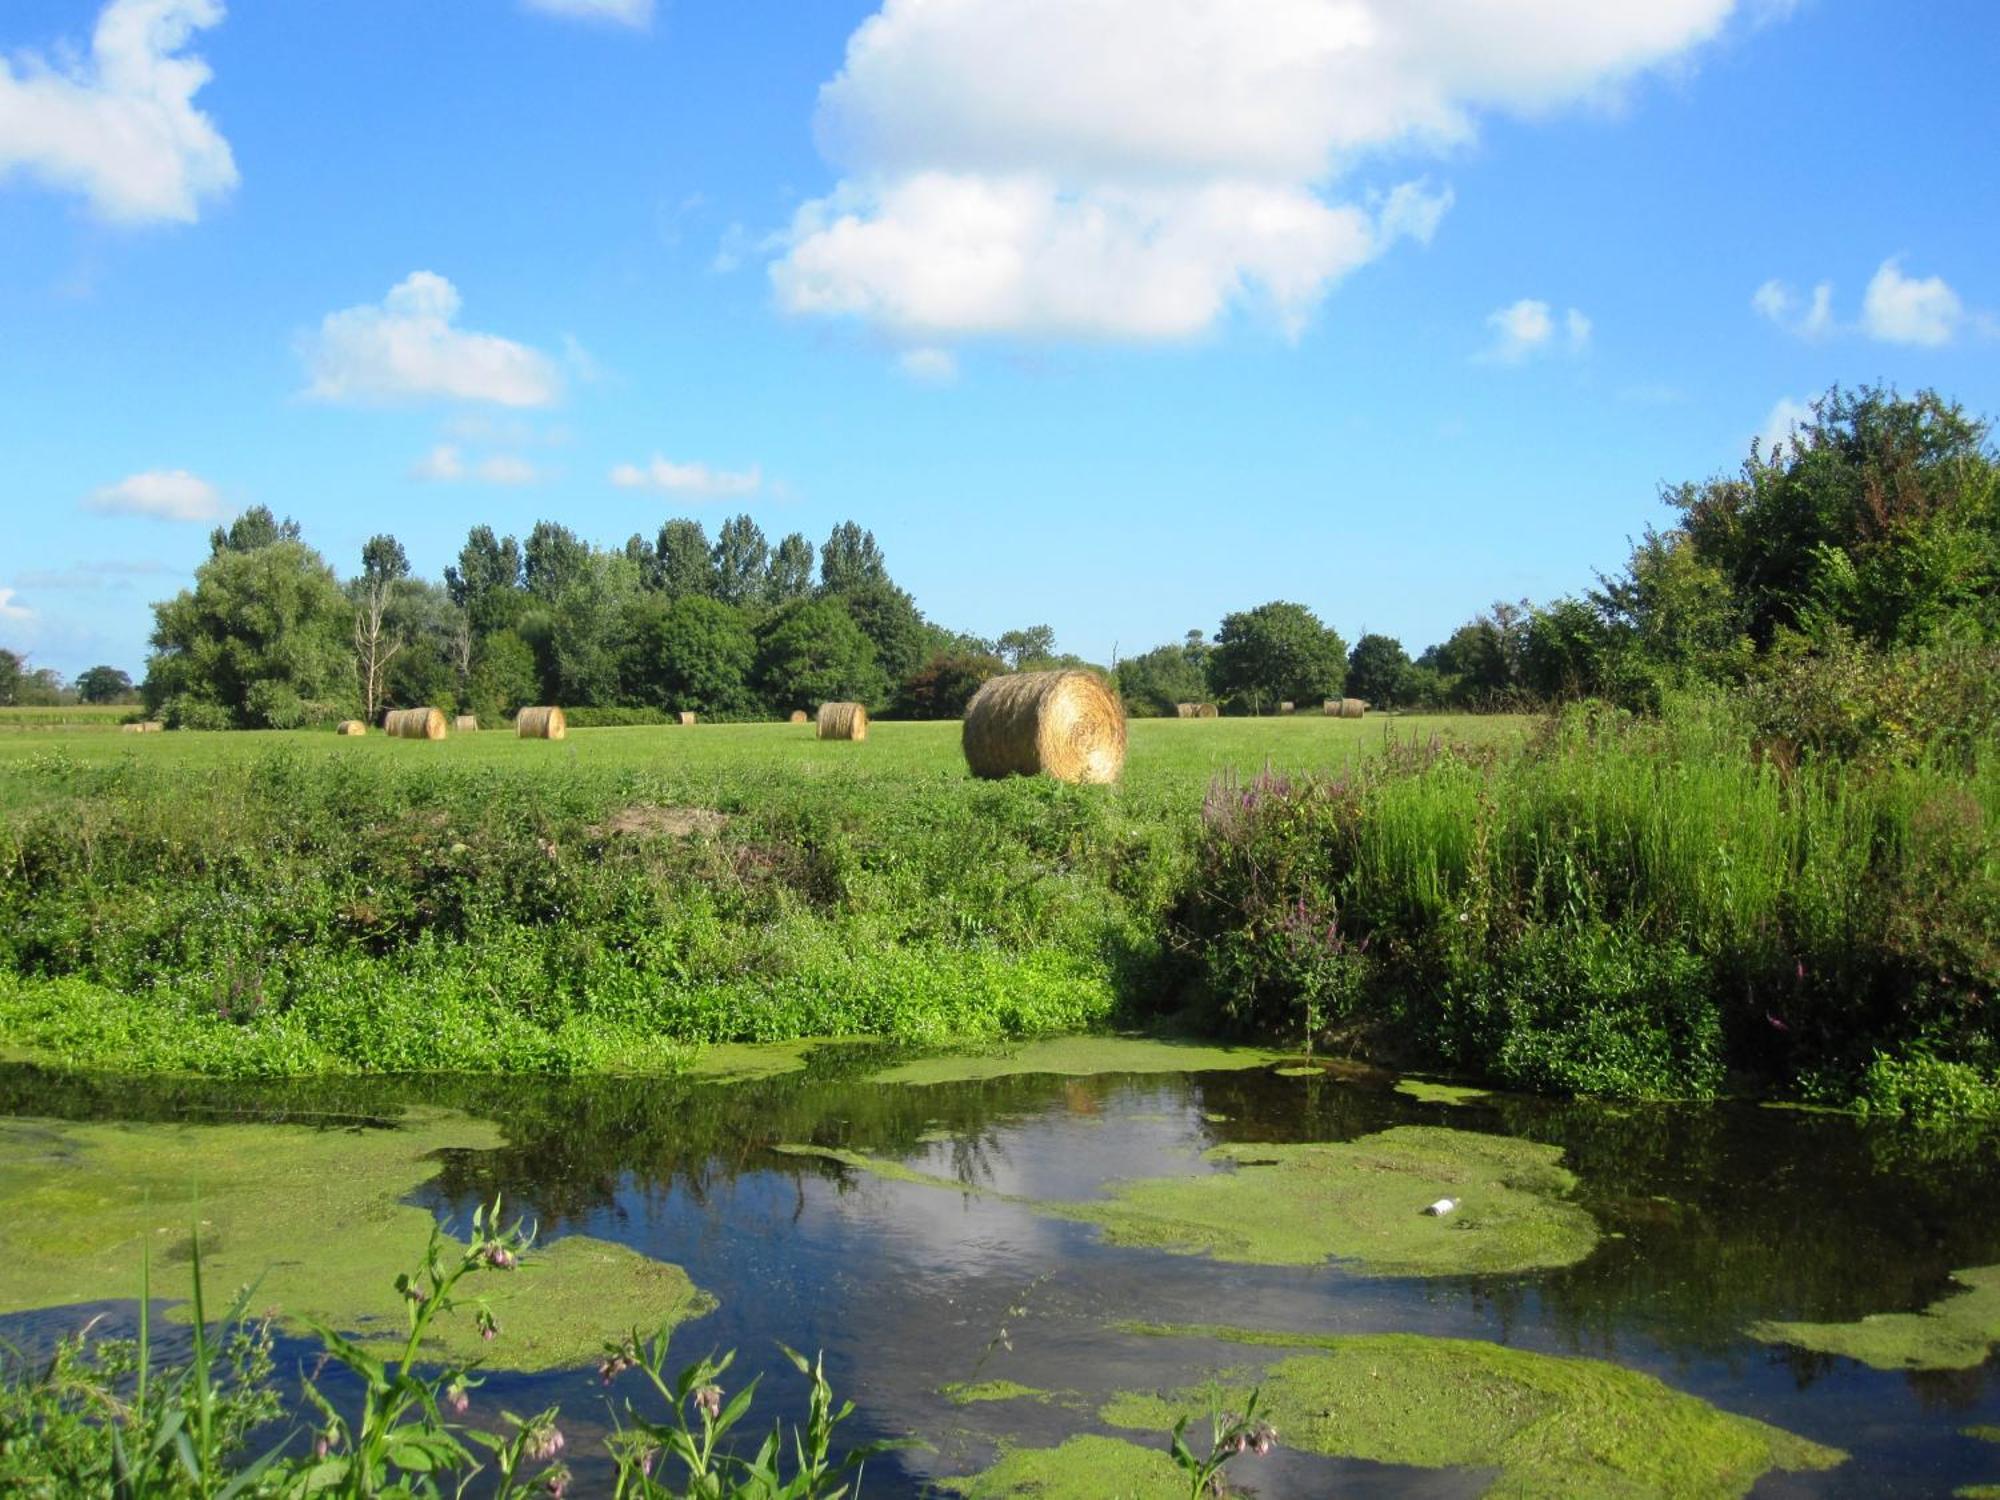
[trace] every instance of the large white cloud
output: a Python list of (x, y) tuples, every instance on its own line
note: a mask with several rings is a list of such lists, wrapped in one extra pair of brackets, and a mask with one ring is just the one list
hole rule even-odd
[(1374, 203), (1331, 187), (1373, 151), (1435, 150), (1470, 138), (1481, 110), (1537, 111), (1601, 93), (1716, 34), (1736, 1), (1466, 0), (888, 0), (849, 40), (844, 69), (822, 89), (817, 126), (823, 151), (848, 174), (832, 194), (801, 209), (772, 275), (781, 304), (796, 312), (857, 316), (912, 340), (989, 332), (1179, 337), (1206, 329), (1238, 302), (1261, 302), (1294, 331), (1336, 281), (1404, 237), (1428, 238), (1449, 198), (1410, 183)]
[(220, 518), (225, 509), (220, 493), (213, 484), (186, 470), (153, 470), (134, 474), (92, 493), (83, 500), (83, 508), (100, 514), (145, 516), (172, 521), (199, 522)]
[(700, 462), (680, 463), (656, 455), (647, 465), (620, 464), (609, 473), (610, 482), (619, 488), (650, 489), (668, 493), (707, 498), (742, 497), (758, 493), (765, 486), (761, 468), (755, 465), (743, 471), (718, 470)]
[(1891, 258), (1880, 265), (1864, 292), (1861, 326), (1874, 338), (1888, 342), (1934, 347), (1950, 343), (1956, 334), (1965, 314), (1959, 295), (1939, 276), (1916, 278), (1903, 275), (1899, 259)]
[(211, 119), (191, 102), (212, 75), (204, 62), (183, 52), (195, 30), (217, 25), (225, 13), (220, 0), (111, 0), (98, 16), (88, 61), (26, 57), (0, 62), (0, 179), (17, 170), (87, 198), (98, 215), (116, 222), (195, 221), (203, 201), (224, 194), (239, 180), (230, 147)]
[(317, 333), (304, 341), (303, 352), (311, 379), (306, 395), (326, 401), (379, 402), (440, 398), (522, 407), (546, 406), (557, 399), (561, 386), (552, 360), (532, 348), (495, 335), (462, 330), (454, 325), (462, 300), (450, 281), (430, 271), (417, 271), (393, 288), (380, 304), (367, 304), (328, 314)]

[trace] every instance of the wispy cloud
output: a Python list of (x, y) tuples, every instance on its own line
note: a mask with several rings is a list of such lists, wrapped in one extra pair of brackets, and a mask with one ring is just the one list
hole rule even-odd
[(755, 465), (740, 471), (714, 469), (703, 463), (678, 463), (656, 455), (647, 465), (622, 464), (613, 468), (609, 476), (610, 482), (619, 488), (655, 490), (668, 493), (708, 498), (743, 497), (758, 493), (764, 486), (761, 468)]
[(654, 0), (521, 0), (526, 9), (559, 17), (606, 22), (636, 28), (644, 28), (650, 24), (655, 10)]
[(1795, 429), (1813, 419), (1812, 406), (1804, 399), (1788, 396), (1779, 398), (1768, 414), (1757, 436), (1760, 450), (1767, 461), (1777, 461), (1781, 447), (1791, 447), (1796, 451)]
[(24, 622), (34, 619), (36, 615), (35, 611), (23, 605), (16, 604), (17, 591), (11, 587), (0, 587), (0, 619)]
[(1939, 276), (1916, 278), (1903, 275), (1900, 257), (1892, 257), (1881, 264), (1864, 292), (1861, 325), (1870, 336), (1884, 342), (1927, 347), (1943, 346), (1953, 340), (1966, 316), (1963, 304), (1956, 292)]
[(1575, 356), (1587, 350), (1594, 330), (1591, 320), (1577, 308), (1569, 308), (1559, 320), (1549, 302), (1525, 297), (1488, 315), (1485, 321), (1493, 335), (1492, 342), (1475, 357), (1484, 363), (1517, 364), (1560, 348)]
[(135, 474), (93, 492), (81, 502), (84, 509), (98, 514), (145, 516), (168, 521), (201, 522), (221, 517), (226, 509), (215, 485), (185, 470), (154, 470)]
[(521, 486), (538, 482), (544, 475), (532, 462), (514, 453), (495, 453), (471, 462), (456, 444), (444, 443), (435, 446), (415, 462), (410, 469), (410, 477), (419, 481), (435, 483), (454, 483), (472, 480), (494, 485)]
[(950, 350), (932, 347), (920, 347), (904, 351), (898, 358), (897, 364), (902, 373), (913, 380), (927, 384), (948, 384), (955, 380), (959, 371), (958, 359)]

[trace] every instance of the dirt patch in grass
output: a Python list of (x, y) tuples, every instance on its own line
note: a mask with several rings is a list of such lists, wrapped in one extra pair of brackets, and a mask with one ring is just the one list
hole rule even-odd
[[(1728, 1413), (1646, 1375), (1608, 1362), (1541, 1355), (1484, 1342), (1410, 1335), (1292, 1335), (1217, 1327), (1126, 1324), (1123, 1330), (1161, 1336), (1212, 1338), (1308, 1351), (1272, 1364), (1259, 1383), (1263, 1408), (1286, 1444), (1319, 1454), (1430, 1468), (1498, 1468), (1499, 1475), (1488, 1495), (1521, 1499), (1550, 1495), (1744, 1495), (1769, 1470), (1822, 1470), (1844, 1461), (1845, 1454), (1758, 1421)], [(1192, 1389), (1167, 1393), (1129, 1393), (1112, 1399), (1099, 1414), (1113, 1427), (1161, 1431), (1186, 1412), (1207, 1410), (1211, 1391)], [(1223, 1394), (1240, 1410), (1248, 1390)]]
[(677, 838), (714, 837), (727, 826), (728, 818), (725, 814), (706, 808), (649, 804), (633, 804), (618, 810), (590, 832), (598, 837)]
[[(437, 1173), (439, 1149), (492, 1149), (502, 1143), (495, 1126), (446, 1112), (414, 1111), (400, 1127), (320, 1129), (301, 1125), (110, 1124), (8, 1119), (0, 1128), (0, 1313), (138, 1296), (145, 1246), (156, 1298), (185, 1299), (197, 1230), (209, 1305), (226, 1305), (238, 1287), (256, 1282), (251, 1311), (273, 1310), (291, 1331), (316, 1320), (379, 1344), (399, 1343), (407, 1324), (391, 1282), (398, 1272), (417, 1268), (434, 1217), (401, 1200)], [(712, 1305), (680, 1268), (608, 1242), (570, 1235), (535, 1249), (515, 1273), (481, 1272), (464, 1285), (466, 1298), (485, 1297), (503, 1331), (490, 1345), (479, 1340), (470, 1311), (440, 1320), (439, 1356), (480, 1357), (491, 1367), (532, 1370), (587, 1363), (609, 1338), (698, 1316)]]
[(1761, 1322), (1751, 1325), (1749, 1335), (1763, 1342), (1788, 1344), (1850, 1358), (1879, 1369), (1969, 1369), (1984, 1363), (2000, 1340), (2000, 1265), (1955, 1271), (1952, 1278), (1965, 1289), (1941, 1298), (1919, 1312), (1870, 1315), (1849, 1323)]

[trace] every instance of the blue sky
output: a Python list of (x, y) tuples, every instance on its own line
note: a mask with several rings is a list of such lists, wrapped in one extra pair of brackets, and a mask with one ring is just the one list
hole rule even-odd
[(931, 616), (983, 635), (1042, 621), (1084, 655), (1130, 654), (1272, 597), (1305, 601), (1350, 639), (1367, 627), (1423, 647), (1495, 597), (1550, 599), (1619, 564), (1666, 482), (1733, 468), (1753, 436), (1835, 381), (1937, 387), (1979, 412), (2000, 412), (2000, 160), (1992, 150), (2000, 13), (1988, 4), (1741, 0), (814, 0), (467, 0), (463, 4), (8, 0), (0, 38), (0, 642), (69, 673), (101, 660), (139, 670), (153, 601), (187, 583), (216, 518), (255, 503), (292, 516), (343, 574), (370, 533), (392, 530), (434, 577), (478, 521), (518, 532), (549, 516), (606, 545), (683, 513), (708, 523), (747, 509), (771, 536), (860, 519)]

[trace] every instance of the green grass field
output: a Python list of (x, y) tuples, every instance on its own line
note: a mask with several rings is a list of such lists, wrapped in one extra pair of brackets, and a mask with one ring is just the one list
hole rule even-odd
[(58, 729), (103, 731), (114, 730), (126, 719), (139, 711), (136, 705), (78, 705), (50, 707), (0, 707), (0, 736), (12, 731), (29, 731), (44, 732)]

